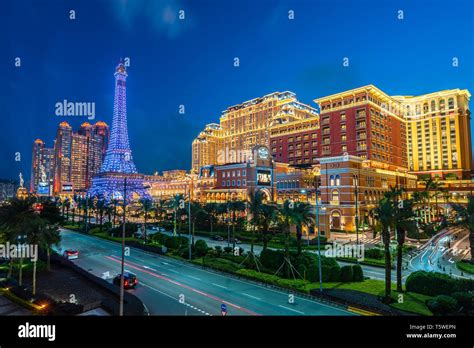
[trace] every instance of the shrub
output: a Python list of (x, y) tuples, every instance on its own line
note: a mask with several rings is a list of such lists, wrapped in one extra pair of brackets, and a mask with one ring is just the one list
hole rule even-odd
[(355, 281), (359, 282), (364, 280), (364, 277), (362, 267), (359, 265), (353, 265), (352, 267), (353, 277), (353, 281)]
[(221, 255), (223, 250), (221, 246), (217, 245), (219, 246), (216, 246), (214, 247), (216, 252), (217, 252), (218, 257), (219, 256)]
[(224, 247), (224, 252), (227, 253), (231, 253), (233, 250), (233, 248), (229, 246), (230, 247)]
[[(338, 265), (330, 267), (330, 277), (328, 281), (335, 282), (340, 282), (341, 280), (341, 267)], [(325, 278), (323, 273), (323, 280)]]
[(178, 249), (180, 246), (180, 241), (179, 237), (167, 237), (164, 242), (164, 244), (167, 248), (172, 249)]
[(195, 250), (195, 254), (197, 257), (201, 257), (206, 255), (208, 250), (208, 246), (205, 240), (199, 240), (195, 242), (195, 247), (194, 245)]
[(443, 295), (439, 295), (427, 301), (426, 306), (436, 315), (441, 315), (454, 314), (457, 310), (458, 306), (457, 301), (453, 298), (449, 296)]
[(365, 257), (375, 259), (383, 259), (384, 257), (384, 251), (381, 249), (377, 248), (373, 248), (365, 251)]
[[(127, 237), (131, 237), (135, 234), (134, 233), (138, 231), (138, 226), (134, 223), (127, 222), (125, 225), (125, 236)], [(109, 233), (111, 236), (118, 237), (122, 236), (123, 226), (123, 224), (109, 230)]]
[(276, 271), (281, 265), (283, 263), (284, 257), (283, 252), (274, 250), (266, 249), (260, 253), (260, 261), (264, 267), (270, 270)]
[(474, 287), (474, 280), (466, 279), (456, 279), (441, 273), (421, 271), (417, 271), (409, 275), (406, 281), (406, 290), (409, 291), (431, 296), (444, 295), (450, 295), (455, 292), (462, 291), (471, 291)]
[(346, 265), (341, 268), (341, 281), (344, 282), (349, 282), (353, 281), (353, 271), (352, 266)]
[(473, 304), (474, 294), (467, 292), (455, 292), (450, 295), (457, 301), (457, 302), (460, 307), (462, 308), (463, 312), (468, 312), (473, 308)]

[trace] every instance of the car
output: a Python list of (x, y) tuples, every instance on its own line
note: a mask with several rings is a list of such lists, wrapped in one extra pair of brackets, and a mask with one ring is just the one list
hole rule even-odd
[(213, 235), (212, 238), (212, 240), (221, 241), (222, 241), (225, 239), (221, 236), (217, 235)]
[[(136, 275), (130, 272), (126, 271), (125, 273), (124, 271), (124, 289), (133, 289), (137, 286), (138, 282)], [(120, 286), (121, 284), (121, 274), (119, 274), (115, 276), (113, 280), (113, 284)]]
[(75, 259), (79, 259), (78, 258), (79, 255), (78, 250), (72, 249), (66, 249), (63, 253), (63, 257), (64, 257), (69, 260)]
[(241, 241), (239, 239), (235, 238), (231, 238), (231, 242), (237, 244), (241, 244)]

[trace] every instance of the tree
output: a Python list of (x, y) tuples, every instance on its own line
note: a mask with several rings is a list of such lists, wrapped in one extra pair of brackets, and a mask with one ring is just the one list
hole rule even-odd
[(248, 213), (250, 216), (250, 222), (252, 226), (251, 251), (252, 255), (254, 252), (254, 237), (256, 228), (259, 232), (263, 223), (262, 221), (263, 215), (262, 217), (263, 203), (263, 195), (261, 191), (256, 191), (255, 193), (253, 192), (250, 193), (248, 203)]
[(261, 232), (263, 244), (263, 248), (262, 251), (267, 249), (268, 243), (270, 226), (276, 222), (278, 214), (278, 210), (276, 206), (271, 204), (263, 204), (260, 214), (261, 222)]
[(191, 241), (191, 245), (194, 246), (195, 226), (196, 223), (199, 218), (206, 214), (206, 212), (203, 208), (201, 204), (198, 202), (192, 202), (191, 205), (191, 217), (190, 221), (187, 222), (190, 223), (192, 227), (191, 229), (192, 233)]
[(139, 200), (140, 204), (140, 209), (144, 214), (144, 242), (146, 245), (147, 241), (147, 221), (149, 213), (154, 209), (154, 206), (153, 201), (147, 198), (143, 198)]
[(235, 241), (235, 233), (236, 217), (236, 213), (245, 211), (246, 207), (246, 206), (245, 202), (237, 200), (233, 200), (229, 202), (229, 210), (231, 213), (232, 228), (232, 232), (233, 248), (235, 249), (236, 244)]
[(174, 216), (174, 221), (173, 236), (176, 236), (177, 222), (179, 208), (180, 209), (184, 208), (184, 200), (182, 195), (177, 193), (174, 197), (167, 202), (168, 207), (172, 208)]
[(380, 223), (382, 227), (381, 234), (384, 247), (385, 259), (385, 292), (384, 303), (391, 303), (391, 264), (390, 241), (390, 228), (395, 225), (394, 216), (393, 212), (395, 208), (393, 198), (392, 200), (393, 194), (390, 192), (386, 192), (384, 196), (379, 202), (377, 207), (374, 209), (374, 213)]
[(208, 216), (210, 224), (210, 228), (211, 236), (213, 233), (213, 225), (215, 216), (217, 212), (217, 208), (216, 203), (208, 203), (204, 205), (203, 208), (205, 211), (207, 216)]
[(285, 250), (284, 254), (285, 262), (285, 275), (287, 278), (290, 276), (291, 266), (289, 249), (290, 247), (290, 240), (291, 236), (290, 231), (292, 225), (296, 225), (298, 223), (298, 219), (295, 212), (295, 203), (289, 200), (285, 200), (283, 204), (278, 210), (279, 222), (283, 232), (286, 236), (285, 241)]
[(396, 269), (397, 287), (398, 292), (403, 292), (402, 283), (402, 273), (403, 251), (403, 246), (407, 232), (412, 231), (417, 231), (417, 226), (413, 210), (414, 200), (407, 199), (402, 201), (402, 197), (404, 190), (402, 189), (392, 189), (389, 194), (394, 203), (394, 208), (393, 212), (395, 224), (395, 231), (397, 243), (397, 265)]
[[(35, 203), (35, 199), (29, 198), (23, 199), (13, 198), (5, 204), (0, 207), (0, 226), (7, 241), (13, 243), (17, 243), (17, 238), (23, 235), (28, 235), (32, 229), (35, 229), (39, 221), (38, 214), (33, 209), (33, 203)], [(19, 267), (19, 284), (22, 285), (22, 277), (23, 259), (21, 256)], [(8, 276), (11, 277), (13, 268), (13, 259), (10, 259), (10, 262)]]
[(302, 202), (300, 202), (295, 205), (296, 231), (297, 233), (297, 254), (301, 256), (302, 248), (301, 242), (302, 238), (302, 227), (307, 226), (313, 223), (314, 215), (310, 204)]
[(462, 224), (468, 229), (469, 233), (469, 240), (470, 246), (471, 258), (470, 262), (474, 264), (474, 196), (469, 194), (467, 204), (465, 207), (458, 204), (453, 204), (453, 208), (457, 213), (459, 217), (461, 217)]

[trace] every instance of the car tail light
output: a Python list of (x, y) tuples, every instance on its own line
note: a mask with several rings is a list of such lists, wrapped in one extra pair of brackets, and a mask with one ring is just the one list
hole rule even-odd
[(128, 286), (128, 282), (129, 281), (125, 280), (124, 285), (127, 286)]
[(136, 278), (134, 281), (134, 284), (137, 284), (138, 282), (138, 280)]

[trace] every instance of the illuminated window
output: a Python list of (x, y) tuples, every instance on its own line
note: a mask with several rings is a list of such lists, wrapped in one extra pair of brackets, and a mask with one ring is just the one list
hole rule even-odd
[(339, 202), (339, 191), (335, 190), (333, 190), (331, 194), (332, 200), (332, 201)]

